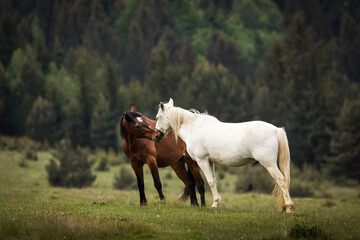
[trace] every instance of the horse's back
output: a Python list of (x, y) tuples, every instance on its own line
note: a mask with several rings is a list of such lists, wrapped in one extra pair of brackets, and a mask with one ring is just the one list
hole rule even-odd
[(211, 119), (207, 123), (205, 118), (205, 121), (199, 121), (193, 131), (196, 131), (191, 135), (195, 137), (191, 142), (192, 146), (190, 146), (192, 152), (196, 152), (195, 155), (206, 155), (214, 161), (229, 165), (244, 165), (251, 162), (258, 157), (267, 153), (277, 152), (278, 145), (276, 135), (277, 127), (269, 123), (261, 121), (254, 121), (239, 123), (225, 123)]

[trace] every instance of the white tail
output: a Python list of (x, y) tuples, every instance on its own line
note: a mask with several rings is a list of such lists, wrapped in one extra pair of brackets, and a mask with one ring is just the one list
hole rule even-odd
[[(290, 152), (288, 144), (288, 141), (285, 130), (283, 128), (279, 128), (277, 129), (278, 149), (278, 161), (277, 163), (279, 168), (285, 179), (286, 186), (289, 191), (290, 187)], [(285, 202), (283, 194), (281, 189), (279, 185), (276, 182), (274, 189), (272, 193), (273, 194), (278, 196), (278, 202), (279, 208), (283, 208), (285, 206)]]

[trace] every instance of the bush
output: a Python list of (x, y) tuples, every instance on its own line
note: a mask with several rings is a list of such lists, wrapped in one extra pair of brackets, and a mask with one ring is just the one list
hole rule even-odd
[(123, 163), (126, 163), (126, 158), (123, 152), (116, 153), (114, 150), (110, 149), (107, 152), (102, 149), (97, 148), (95, 152), (94, 153), (96, 159), (100, 159), (105, 158), (107, 159), (107, 164), (111, 166), (118, 166)]
[(42, 144), (31, 139), (27, 137), (16, 137), (4, 136), (0, 136), (0, 149), (8, 150), (13, 151), (18, 150), (16, 151), (21, 151), (24, 149), (28, 149), (36, 151), (37, 150), (41, 150), (42, 148)]
[(28, 164), (25, 159), (23, 159), (18, 163), (19, 167), (23, 168), (27, 168), (28, 166)]
[(108, 163), (108, 159), (106, 157), (102, 157), (96, 169), (98, 171), (109, 171)]
[(238, 192), (247, 192), (252, 191), (262, 193), (270, 193), (274, 187), (274, 181), (270, 175), (265, 168), (258, 164), (256, 165), (248, 165), (240, 168), (241, 170), (238, 176), (237, 182), (235, 184), (235, 191)]
[(293, 179), (291, 182), (291, 184), (290, 193), (291, 197), (312, 197), (314, 196), (314, 192), (311, 185), (307, 183), (297, 179)]
[(58, 146), (56, 157), (59, 161), (59, 165), (56, 160), (52, 159), (50, 160), (50, 164), (46, 166), (46, 170), (48, 174), (48, 180), (51, 186), (73, 187), (80, 188), (84, 187), (89, 186), (96, 180), (96, 176), (91, 174), (91, 165), (87, 158), (87, 155), (78, 149), (73, 149), (65, 144), (61, 144), (63, 145)]
[(172, 179), (173, 177), (172, 173), (170, 172), (169, 172), (165, 175), (165, 179)]
[(128, 190), (137, 188), (135, 178), (132, 173), (130, 173), (128, 169), (125, 167), (123, 165), (120, 169), (119, 173), (115, 175), (115, 180), (113, 185), (115, 189), (120, 189), (120, 190), (124, 189), (128, 189)]
[(27, 149), (25, 153), (25, 158), (29, 160), (36, 161), (38, 160), (38, 157), (36, 151), (35, 151), (31, 149)]
[[(312, 167), (306, 164), (302, 165), (302, 169), (298, 168), (295, 164), (291, 164), (291, 180), (290, 195), (293, 197), (314, 197), (317, 190), (321, 192), (322, 178), (324, 178), (319, 171)], [(327, 193), (323, 193), (324, 197), (328, 195)]]

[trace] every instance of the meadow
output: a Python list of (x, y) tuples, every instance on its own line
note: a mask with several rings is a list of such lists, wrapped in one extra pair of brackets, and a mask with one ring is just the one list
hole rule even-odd
[[(265, 194), (253, 193), (233, 193), (232, 189), (236, 178), (228, 172), (219, 181), (223, 203), (220, 209), (211, 209), (212, 197), (208, 188), (206, 194), (207, 207), (191, 207), (189, 201), (181, 204), (178, 200), (184, 186), (175, 176), (170, 168), (160, 169), (160, 173), (166, 200), (160, 202), (149, 172), (145, 165), (145, 189), (149, 204), (140, 208), (138, 190), (117, 190), (113, 188), (114, 175), (118, 172), (120, 166), (110, 166), (109, 171), (102, 172), (94, 171), (97, 177), (92, 186), (80, 189), (55, 187), (49, 186), (45, 167), (52, 156), (51, 151), (36, 151), (37, 161), (26, 160), (24, 168), (24, 153), (18, 150), (2, 149), (0, 153), (0, 239), (360, 239), (360, 209), (359, 186), (347, 187), (324, 184), (323, 189), (328, 187), (326, 195), (315, 194), (315, 198), (293, 198), (296, 208), (293, 214), (279, 213), (276, 207), (276, 199)], [(132, 172), (128, 163), (122, 163)], [(231, 172), (241, 171), (236, 169)]]

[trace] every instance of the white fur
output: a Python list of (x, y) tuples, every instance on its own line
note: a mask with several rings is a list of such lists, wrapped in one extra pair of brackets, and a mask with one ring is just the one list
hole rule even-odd
[[(196, 160), (206, 177), (214, 197), (213, 207), (220, 206), (221, 199), (216, 187), (216, 181), (214, 167), (214, 162), (230, 166), (242, 166), (257, 161), (266, 168), (274, 179), (281, 190), (284, 201), (282, 208), (286, 207), (286, 211), (290, 210), (293, 204), (288, 191), (287, 185), (290, 180), (288, 168), (283, 175), (284, 170), (278, 168), (278, 156), (279, 144), (278, 133), (284, 130), (266, 122), (259, 121), (255, 121), (240, 123), (227, 123), (221, 122), (214, 117), (204, 114), (195, 113), (173, 106), (173, 101), (171, 98), (168, 104), (161, 103), (157, 116), (157, 120), (156, 128), (166, 134), (172, 129), (176, 135), (178, 135), (185, 141), (189, 155)], [(285, 134), (286, 146), (288, 148), (286, 136)], [(289, 164), (290, 159), (287, 159), (287, 164)], [(285, 179), (284, 175), (289, 178)]]

